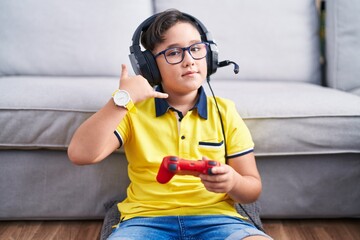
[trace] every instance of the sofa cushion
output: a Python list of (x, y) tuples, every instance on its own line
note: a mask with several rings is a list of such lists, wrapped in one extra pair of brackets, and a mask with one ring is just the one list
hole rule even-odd
[[(236, 103), (238, 110), (249, 127), (256, 145), (255, 151), (256, 155), (279, 155), (356, 152), (360, 152), (360, 98), (355, 95), (340, 91), (305, 83), (264, 82), (222, 80), (212, 82), (215, 94), (231, 99)], [(0, 125), (2, 129), (0, 133), (0, 148), (13, 149), (17, 148), (32, 149), (40, 148), (53, 149), (66, 149), (74, 132), (81, 123), (93, 113), (102, 107), (110, 98), (112, 93), (118, 86), (118, 78), (86, 78), (82, 77), (74, 78), (56, 77), (50, 80), (46, 77), (3, 77), (0, 82)]]
[(335, 0), (326, 1), (327, 6), (326, 15), (326, 31), (327, 75), (327, 84), (331, 87), (351, 92), (360, 96), (360, 45), (360, 14), (360, 1), (356, 0), (345, 1)]
[(244, 119), (252, 134), (255, 144), (255, 154), (260, 155), (285, 155), (318, 154), (349, 153), (360, 153), (360, 98), (355, 95), (337, 90), (306, 83), (289, 83), (264, 81), (260, 82), (250, 81), (229, 81), (212, 81), (212, 85), (216, 95), (228, 98), (234, 101), (240, 114)]
[(155, 8), (157, 12), (171, 8), (175, 8), (195, 16), (205, 25), (217, 42), (219, 50), (219, 60), (231, 59), (240, 65), (240, 74), (234, 75), (231, 67), (219, 69), (212, 79), (273, 80), (320, 83), (320, 65), (319, 60), (320, 53), (318, 27), (318, 17), (314, 0), (297, 0), (289, 1), (275, 0), (271, 1), (251, 0), (222, 0), (220, 4), (218, 0), (200, 0), (196, 1), (186, 0), (181, 1), (173, 0), (155, 0)]
[(18, 77), (4, 77), (0, 79), (0, 124), (3, 128), (0, 132), (0, 148), (4, 148), (11, 149), (15, 148), (32, 149), (36, 148), (65, 149), (69, 143), (74, 132), (82, 122), (99, 109), (110, 99), (113, 91), (118, 88), (118, 78), (94, 77), (30, 77), (20, 76)]
[(99, 0), (81, 1), (66, 0), (62, 1), (36, 0), (1, 0), (0, 5), (0, 75), (56, 75), (60, 76), (77, 75), (115, 76), (120, 74), (120, 63), (129, 63), (128, 55), (132, 35), (140, 21), (152, 14), (152, 0), (132, 1), (123, 1), (113, 0), (103, 1)]

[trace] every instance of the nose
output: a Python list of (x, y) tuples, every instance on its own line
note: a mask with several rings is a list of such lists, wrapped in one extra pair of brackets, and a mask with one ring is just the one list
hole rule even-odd
[(183, 52), (184, 56), (183, 60), (182, 62), (185, 67), (189, 66), (194, 65), (195, 61), (191, 55), (189, 51), (190, 50), (187, 50)]

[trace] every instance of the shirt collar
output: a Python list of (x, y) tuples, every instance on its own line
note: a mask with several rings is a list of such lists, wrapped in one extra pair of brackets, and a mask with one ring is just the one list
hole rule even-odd
[[(207, 119), (207, 99), (206, 94), (202, 86), (198, 89), (198, 91), (199, 97), (196, 103), (192, 109), (197, 109), (198, 115), (204, 119)], [(157, 117), (164, 115), (171, 107), (166, 100), (167, 99), (159, 98), (155, 98), (155, 102), (156, 116)], [(161, 85), (157, 85), (159, 86), (156, 86), (155, 90), (159, 92), (163, 92)]]

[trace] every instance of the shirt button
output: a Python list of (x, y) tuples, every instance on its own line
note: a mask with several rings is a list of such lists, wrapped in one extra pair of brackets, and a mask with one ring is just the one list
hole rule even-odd
[(181, 139), (184, 140), (185, 138), (185, 136), (181, 136)]

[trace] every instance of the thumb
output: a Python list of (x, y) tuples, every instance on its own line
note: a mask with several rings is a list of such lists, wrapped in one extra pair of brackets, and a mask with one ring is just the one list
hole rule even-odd
[(129, 77), (128, 76), (128, 72), (126, 64), (122, 64), (121, 67), (122, 65), (121, 74), (121, 78), (120, 76), (121, 79)]

